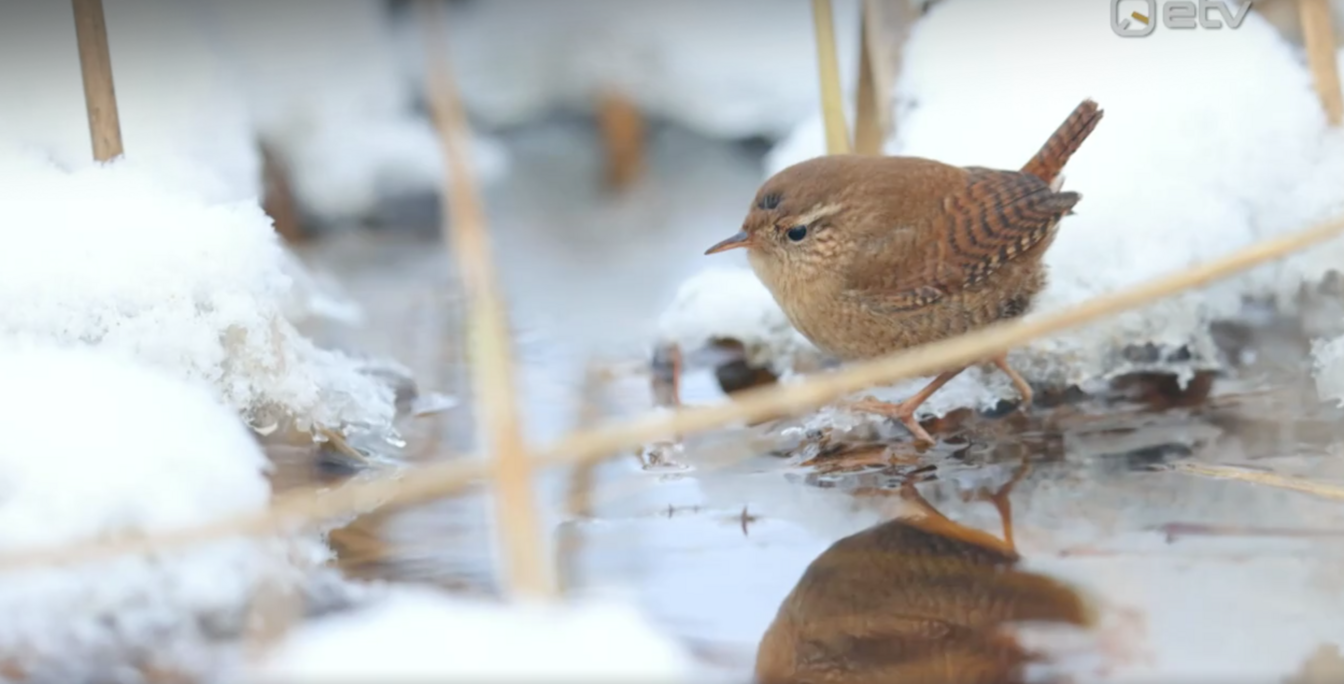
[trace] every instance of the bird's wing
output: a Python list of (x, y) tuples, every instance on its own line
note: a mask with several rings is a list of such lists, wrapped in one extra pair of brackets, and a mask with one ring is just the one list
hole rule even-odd
[[(922, 227), (917, 254), (884, 254), (880, 248), (867, 254), (865, 262), (852, 270), (848, 290), (881, 299), (884, 311), (899, 312), (922, 308), (960, 291), (981, 284), (1005, 264), (1039, 253), (1039, 247), (1048, 242), (1058, 221), (1072, 210), (1081, 197), (1075, 192), (1057, 192), (1038, 177), (1024, 172), (969, 168), (965, 186), (945, 196), (937, 219)], [(892, 263), (909, 265), (900, 273), (893, 273)], [(892, 248), (908, 248), (909, 244), (896, 245)]]

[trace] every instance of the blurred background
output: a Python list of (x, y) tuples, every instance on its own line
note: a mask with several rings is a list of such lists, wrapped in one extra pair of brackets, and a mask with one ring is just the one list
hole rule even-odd
[[(124, 157), (107, 168), (93, 158), (72, 4), (47, 0), (0, 2), (0, 216), (12, 247), (0, 326), (11, 337), (108, 347), (212, 389), (223, 406), (242, 415), (265, 450), (269, 493), (343, 483), (402, 466), (449, 462), (490, 446), (478, 430), (461, 273), (440, 239), (450, 175), (429, 101), (429, 64), (448, 66), (470, 123), (470, 169), (479, 186), (518, 365), (517, 391), (527, 440), (545, 444), (580, 426), (686, 404), (727, 403), (735, 391), (828, 366), (789, 325), (737, 252), (706, 258), (704, 249), (737, 231), (761, 182), (787, 165), (826, 153), (814, 3), (798, 0), (103, 0)], [(561, 649), (622, 664), (624, 675), (811, 681), (782, 664), (815, 656), (856, 683), (900, 675), (956, 682), (985, 662), (993, 681), (1015, 681), (1027, 656), (980, 631), (1023, 619), (1043, 623), (1044, 645), (1073, 645), (1047, 628), (1086, 623), (1082, 601), (1036, 571), (1082, 586), (1100, 612), (1093, 641), (1055, 660), (1082, 679), (1224, 674), (1282, 681), (1343, 636), (1339, 492), (1341, 469), (1344, 330), (1338, 274), (1344, 247), (1334, 243), (1242, 277), (1014, 351), (1041, 398), (1032, 416), (1009, 415), (1004, 379), (968, 372), (930, 405), (940, 445), (917, 453), (897, 427), (829, 411), (647, 446), (595, 468), (548, 468), (534, 484), (546, 549), (567, 598), (630, 605), (643, 622), (598, 616)], [(1118, 37), (1107, 20), (1147, 3), (1094, 0), (831, 0), (835, 57), (850, 131), (884, 153), (926, 156), (956, 164), (1019, 169), (1082, 98), (1096, 98), (1108, 117), (1064, 173), (1085, 198), (1052, 250), (1043, 310), (1054, 311), (1344, 213), (1344, 148), (1337, 74), (1344, 44), (1344, 1), (1256, 0), (1242, 24)], [(425, 672), (472, 675), (465, 652), (485, 648), (496, 663), (549, 638), (541, 627), (508, 647), (456, 598), (508, 595), (491, 492), (480, 486), (456, 497), (345, 521), (321, 541), (339, 571), (340, 604), (358, 604), (366, 582), (433, 586), (429, 598), (406, 592), (364, 620), (311, 634), (290, 614), (277, 672), (324, 681), (413, 661)], [(907, 670), (873, 653), (900, 650), (908, 624), (862, 634), (865, 612), (922, 615), (872, 567), (937, 596), (958, 576), (998, 611), (940, 646), (951, 671)], [(650, 629), (623, 657), (575, 643), (619, 637)], [(935, 546), (933, 570), (852, 560), (889, 554), (922, 558)], [(1297, 483), (1248, 484), (1209, 466), (1246, 468)], [(410, 632), (462, 635), (458, 650), (436, 661), (442, 643), (405, 639)], [(828, 572), (857, 579), (835, 595), (803, 590)], [(935, 523), (918, 530), (882, 526), (911, 509)], [(1017, 518), (1016, 540), (986, 542), (1005, 512)], [(196, 682), (203, 663), (194, 651), (171, 661)], [(105, 278), (90, 265), (114, 255), (126, 265)], [(639, 668), (665, 654), (690, 670)], [(128, 184), (95, 188), (94, 179), (121, 173)], [(103, 221), (129, 237), (97, 241)], [(441, 614), (402, 612), (446, 600)], [(86, 279), (78, 293), (51, 284)]]

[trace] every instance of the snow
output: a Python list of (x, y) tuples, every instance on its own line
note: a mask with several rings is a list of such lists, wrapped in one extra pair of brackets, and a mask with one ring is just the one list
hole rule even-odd
[[(621, 0), (573, 0), (563, 3), (538, 3), (527, 0), (494, 0), (451, 5), (448, 43), (465, 101), (473, 114), (495, 127), (523, 124), (562, 108), (589, 112), (602, 91), (618, 91), (651, 116), (668, 119), (707, 135), (719, 137), (780, 136), (818, 109), (818, 93), (811, 9), (806, 2), (780, 3), (773, 0), (740, 0), (728, 3), (711, 0), (685, 0), (673, 3), (632, 3)], [(858, 0), (839, 0), (833, 4), (839, 57), (845, 83), (852, 82), (857, 69)], [(408, 49), (404, 56), (410, 72), (417, 75), (423, 67), (420, 50)], [(418, 45), (420, 26), (404, 20), (405, 46)]]
[[(128, 156), (157, 171), (162, 182), (193, 188), (214, 201), (237, 201), (261, 195), (261, 163), (249, 118), (223, 63), (210, 45), (198, 12), (202, 4), (172, 0), (106, 0), (105, 10), (121, 128)], [(9, 94), (0, 105), (0, 129), (7, 140), (41, 149), (64, 168), (79, 169), (93, 164), (71, 4), (44, 0), (8, 0), (0, 5), (0, 91)]]
[(140, 360), (184, 380), (209, 383), (222, 401), (260, 427), (289, 416), (300, 425), (386, 427), (393, 416), (393, 390), (360, 373), (360, 365), (340, 354), (315, 347), (286, 320), (280, 311), (290, 292), (290, 279), (281, 271), (285, 256), (269, 220), (253, 202), (210, 202), (198, 193), (160, 186), (158, 173), (131, 159), (67, 172), (37, 157), (0, 149), (0, 230), (7, 248), (0, 253), (0, 337), (11, 340), (95, 346)]
[[(1311, 330), (1321, 336), (1313, 340), (1311, 354), (1314, 374), (1318, 394), (1322, 400), (1334, 402), (1344, 407), (1344, 328), (1344, 322), (1339, 322), (1333, 331), (1327, 326), (1334, 321), (1327, 320), (1323, 330)], [(1339, 262), (1332, 259), (1332, 254), (1313, 254), (1302, 259), (1313, 258), (1316, 272), (1322, 272), (1337, 267)], [(1344, 48), (1336, 54), (1341, 73), (1344, 73)]]
[(525, 604), (508, 606), (452, 597), (436, 589), (405, 586), (391, 589), (384, 600), (352, 612), (337, 614), (308, 624), (291, 634), (260, 664), (251, 682), (428, 682), (432, 681), (669, 682), (692, 681), (692, 658), (679, 645), (665, 637), (633, 610), (621, 604), (602, 601), (555, 605)]
[(686, 351), (703, 348), (718, 340), (736, 340), (744, 344), (748, 363), (760, 367), (769, 367), (779, 374), (793, 368), (795, 360), (800, 354), (819, 355), (818, 351), (807, 339), (794, 329), (781, 309), (776, 305), (770, 291), (748, 270), (719, 267), (706, 269), (684, 283), (677, 293), (671, 305), (660, 318), (658, 325), (660, 339), (677, 344)]
[[(223, 3), (209, 3), (204, 9), (221, 48), (237, 71), (243, 98), (262, 139), (273, 145), (291, 175), (295, 197), (306, 212), (328, 221), (363, 219), (373, 213), (382, 198), (437, 191), (443, 171), (437, 135), (426, 116), (413, 110), (414, 85), (401, 74), (383, 2), (372, 0), (235, 0)], [(484, 183), (499, 179), (508, 170), (505, 149), (493, 139), (478, 137), (472, 146), (478, 174)]]
[[(6, 346), (0, 353), (0, 433), (0, 555), (18, 554), (56, 544), (115, 539), (205, 524), (225, 517), (263, 510), (269, 502), (268, 461), (234, 414), (216, 403), (207, 390), (101, 350)], [(30, 674), (30, 681), (89, 681), (95, 674), (117, 680), (111, 673), (144, 657), (140, 664), (170, 669), (209, 668), (209, 641), (235, 631), (250, 595), (263, 582), (282, 588), (296, 588), (309, 570), (329, 554), (315, 539), (261, 541), (226, 540), (184, 551), (125, 557), (85, 564), (8, 571), (0, 588), (0, 650), (6, 662)]]
[[(887, 153), (929, 157), (954, 164), (1018, 169), (1033, 154), (1078, 102), (1090, 96), (1106, 109), (1106, 118), (1065, 169), (1065, 188), (1083, 193), (1076, 215), (1068, 218), (1046, 259), (1052, 277), (1032, 316), (1059, 309), (1199, 263), (1263, 239), (1300, 229), (1344, 212), (1344, 133), (1329, 130), (1300, 55), (1255, 13), (1237, 30), (1156, 31), (1144, 39), (1119, 39), (1086, 4), (1053, 0), (1022, 6), (982, 0), (948, 0), (936, 4), (915, 26), (904, 53), (904, 71), (897, 84), (897, 137), (888, 143)], [(1338, 240), (1278, 264), (1018, 349), (1009, 358), (1031, 381), (1086, 384), (1128, 372), (1149, 369), (1170, 371), (1186, 377), (1198, 369), (1222, 366), (1209, 331), (1210, 321), (1238, 316), (1246, 296), (1277, 297), (1285, 304), (1303, 283), (1319, 279), (1344, 260), (1344, 246)], [(813, 120), (771, 156), (769, 173), (822, 152), (821, 127)], [(999, 396), (1012, 397), (1010, 387), (993, 379), (991, 388), (966, 387), (960, 405), (992, 405)], [(1340, 343), (1317, 346), (1320, 377), (1344, 377), (1336, 367)], [(1149, 342), (1161, 351), (1152, 360), (1125, 353), (1127, 348)], [(1344, 383), (1325, 382), (1323, 395), (1344, 399)]]
[[(253, 122), (227, 60), (223, 59), (211, 34), (205, 3), (184, 3), (173, 0), (107, 0), (105, 9), (121, 126), (127, 157), (160, 183), (199, 194), (212, 203), (255, 199), (261, 195), (261, 163)], [(45, 155), (64, 169), (82, 169), (93, 165), (90, 140), (70, 4), (34, 0), (0, 3), (0, 91), (16, 94), (0, 103), (0, 127), (5, 142)], [(336, 303), (327, 286), (316, 281), (294, 257), (285, 254), (285, 273), (297, 282), (287, 310), (297, 317), (320, 316), (350, 321), (356, 318), (347, 305)]]

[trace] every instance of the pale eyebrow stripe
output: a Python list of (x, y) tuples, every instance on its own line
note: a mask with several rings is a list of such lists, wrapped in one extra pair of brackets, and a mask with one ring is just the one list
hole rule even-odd
[(831, 203), (817, 206), (805, 213), (797, 217), (796, 223), (802, 225), (808, 225), (815, 221), (835, 214), (844, 209), (842, 204)]

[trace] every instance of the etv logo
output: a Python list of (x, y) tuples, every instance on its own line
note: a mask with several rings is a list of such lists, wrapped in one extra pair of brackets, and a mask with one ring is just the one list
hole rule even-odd
[[(1242, 24), (1252, 7), (1253, 0), (1245, 0), (1239, 4), (1239, 11), (1233, 11), (1224, 0), (1167, 0), (1162, 7), (1162, 22), (1168, 29), (1192, 29), (1197, 25), (1206, 29), (1221, 29), (1224, 21), (1231, 28), (1236, 29)], [(1116, 35), (1123, 37), (1142, 37), (1151, 34), (1156, 29), (1157, 0), (1140, 0), (1148, 6), (1146, 12), (1133, 11), (1122, 17), (1121, 4), (1130, 0), (1111, 0), (1111, 28)], [(1223, 21), (1211, 16), (1215, 11), (1222, 17)]]

